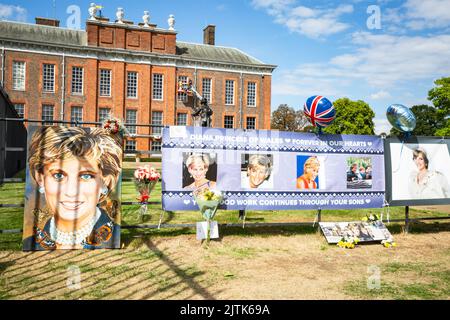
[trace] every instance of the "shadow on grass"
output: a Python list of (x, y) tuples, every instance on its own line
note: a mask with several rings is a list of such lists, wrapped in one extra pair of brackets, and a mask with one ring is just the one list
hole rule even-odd
[[(314, 234), (320, 232), (317, 223), (314, 227), (312, 225), (288, 226), (245, 226), (244, 228), (237, 226), (219, 226), (220, 239), (227, 236), (237, 236), (250, 237), (254, 236), (265, 237), (281, 235), (283, 236), (306, 235)], [(184, 235), (191, 235), (196, 233), (195, 228), (189, 227), (184, 228), (150, 229), (129, 229), (122, 231), (122, 241), (126, 248), (131, 242), (137, 238), (146, 237), (174, 237)], [(409, 233), (414, 234), (423, 234), (450, 231), (450, 223), (442, 223), (436, 222), (432, 223), (412, 222), (410, 225)], [(404, 232), (405, 228), (404, 224), (398, 223), (392, 223), (386, 226), (392, 234), (400, 234)]]

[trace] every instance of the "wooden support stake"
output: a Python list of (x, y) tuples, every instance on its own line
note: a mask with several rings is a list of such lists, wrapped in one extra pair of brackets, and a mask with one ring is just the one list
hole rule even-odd
[(405, 227), (404, 231), (407, 235), (409, 232), (409, 225), (410, 221), (409, 216), (409, 206), (405, 206)]

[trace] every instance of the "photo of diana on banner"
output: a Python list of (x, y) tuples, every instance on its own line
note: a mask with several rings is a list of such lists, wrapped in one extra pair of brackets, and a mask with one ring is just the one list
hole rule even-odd
[(450, 143), (449, 139), (435, 138), (428, 138), (415, 137), (405, 142), (400, 141), (396, 138), (389, 138), (386, 142), (388, 146), (389, 152), (386, 152), (386, 159), (388, 194), (388, 201), (393, 204), (404, 205), (417, 205), (440, 204), (450, 203), (450, 158), (449, 147)]

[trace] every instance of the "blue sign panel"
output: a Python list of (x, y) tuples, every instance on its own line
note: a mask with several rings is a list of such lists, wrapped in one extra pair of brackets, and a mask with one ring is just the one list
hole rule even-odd
[(384, 153), (382, 138), (376, 136), (352, 135), (336, 135), (271, 131), (174, 126), (164, 128), (162, 144), (162, 201), (164, 210), (198, 210), (192, 191), (207, 188), (223, 191), (224, 198), (219, 208), (234, 210), (287, 210), (376, 208), (383, 207), (385, 190)]

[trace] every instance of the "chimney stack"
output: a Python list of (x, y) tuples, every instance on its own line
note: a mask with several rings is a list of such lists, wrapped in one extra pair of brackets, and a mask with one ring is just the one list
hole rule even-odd
[(59, 27), (60, 21), (56, 19), (52, 19), (39, 17), (36, 17), (35, 20), (37, 25), (44, 25), (48, 26)]
[(215, 45), (215, 25), (209, 25), (203, 29), (204, 36), (203, 39), (203, 43), (209, 45)]

